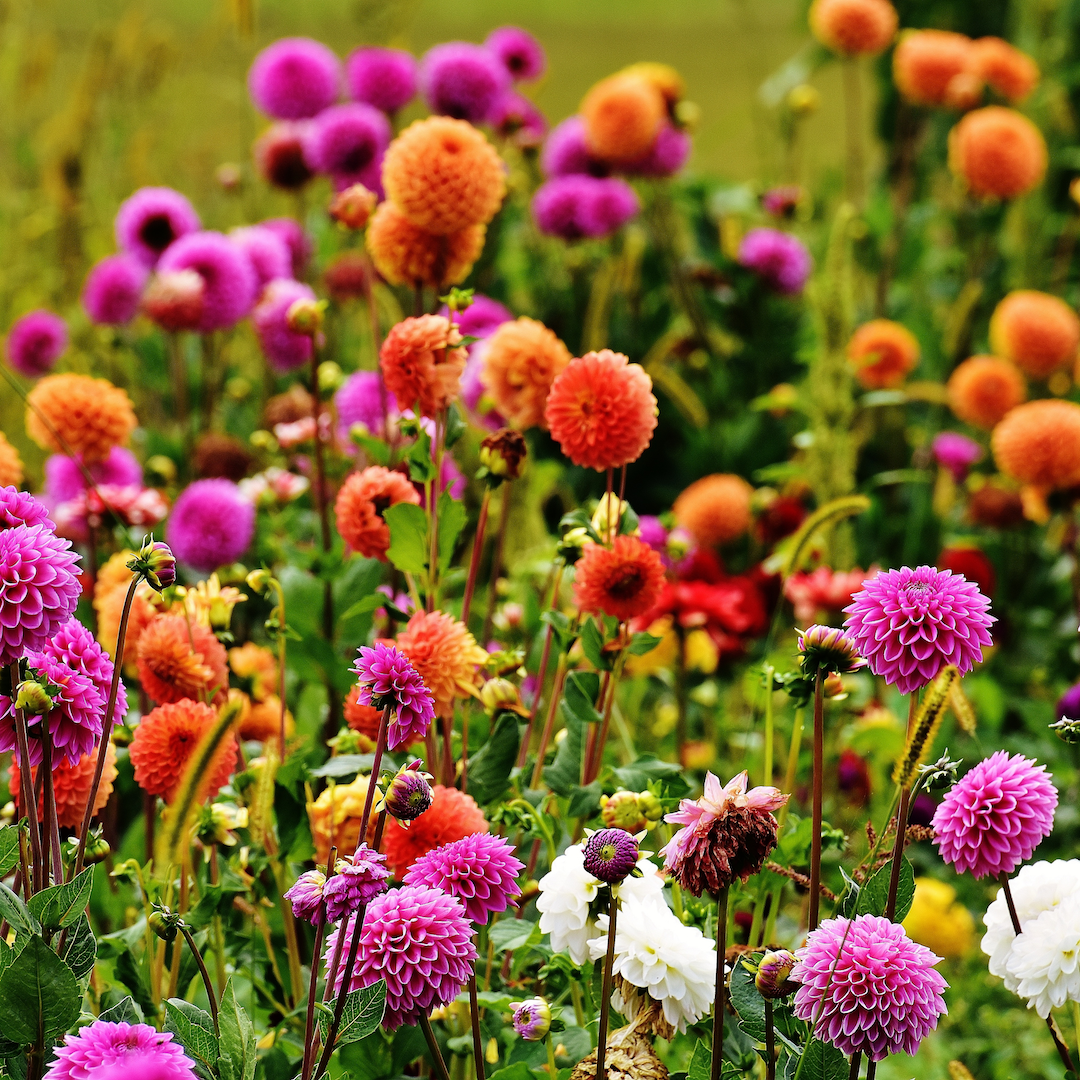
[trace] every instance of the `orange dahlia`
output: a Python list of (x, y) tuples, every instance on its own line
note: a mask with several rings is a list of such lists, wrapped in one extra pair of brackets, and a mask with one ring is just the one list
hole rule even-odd
[(436, 711), (443, 716), (452, 715), (454, 698), (474, 696), (481, 682), (476, 668), (487, 660), (488, 656), (462, 622), (443, 612), (416, 612), (398, 635), (396, 644), (412, 664), (435, 699)]
[(488, 833), (489, 826), (475, 800), (470, 796), (454, 788), (433, 785), (433, 802), (429, 809), (406, 828), (393, 818), (388, 818), (383, 839), (383, 851), (386, 855), (388, 865), (399, 880), (418, 858), (443, 845), (476, 833)]
[(622, 69), (618, 74), (637, 77), (652, 85), (661, 95), (670, 112), (685, 95), (685, 82), (677, 70), (669, 64), (652, 61), (645, 61), (632, 64)]
[(391, 284), (421, 285), (437, 288), (459, 283), (467, 276), (483, 249), (487, 226), (475, 223), (453, 233), (438, 235), (418, 228), (388, 199), (380, 205), (369, 225), (366, 236), (366, 244), (372, 260), (382, 276)]
[(403, 502), (419, 504), (420, 498), (415, 486), (400, 472), (380, 466), (370, 466), (362, 471), (351, 473), (339, 491), (335, 505), (335, 514), (338, 531), (350, 548), (369, 558), (378, 558), (385, 563), (390, 541), (390, 531), (382, 516), (387, 507)]
[(750, 527), (752, 487), (741, 477), (731, 474), (712, 474), (692, 483), (674, 500), (673, 511), (676, 521), (704, 546), (716, 546), (727, 542), (743, 534)]
[(229, 666), (238, 679), (249, 684), (249, 693), (253, 700), (260, 701), (279, 690), (279, 671), (276, 657), (270, 649), (249, 641), (243, 645), (228, 650)]
[(543, 324), (533, 319), (524, 317), (502, 324), (488, 340), (484, 350), (480, 379), (499, 412), (516, 428), (546, 427), (544, 409), (552, 383), (571, 361), (571, 354), (561, 340)]
[(991, 440), (995, 460), (1003, 473), (1023, 483), (1044, 489), (1067, 488), (1080, 483), (1080, 405), (1065, 400), (1041, 399), (1017, 406), (994, 429)]
[(966, 35), (942, 30), (909, 30), (902, 34), (893, 55), (893, 74), (896, 85), (902, 96), (912, 103), (932, 106), (950, 103), (950, 85), (969, 70), (973, 53), (973, 43)]
[(42, 448), (53, 452), (81, 454), (86, 462), (102, 461), (116, 445), (126, 445), (136, 425), (136, 418), (127, 394), (107, 380), (71, 373), (46, 376), (29, 393), (26, 423), (27, 433)]
[(900, 386), (909, 372), (917, 365), (920, 353), (919, 343), (912, 333), (900, 324), (886, 319), (875, 319), (858, 328), (848, 343), (847, 356), (856, 378), (862, 386), (868, 389), (894, 388)]
[(1040, 74), (1038, 66), (1032, 58), (1006, 41), (996, 37), (984, 37), (976, 40), (973, 44), (971, 61), (974, 72), (996, 92), (1011, 103), (1019, 103), (1029, 95), (1039, 82)]
[(387, 196), (414, 225), (431, 233), (449, 234), (490, 221), (499, 209), (506, 189), (505, 168), (498, 154), (482, 133), (466, 121), (443, 116), (433, 116), (412, 123), (389, 145), (382, 163), (382, 179)]
[(967, 113), (949, 134), (949, 162), (953, 172), (964, 180), (972, 194), (981, 197), (1014, 198), (1029, 192), (1040, 183), (1046, 171), (1048, 160), (1046, 143), (1039, 129), (1027, 118), (1014, 110), (999, 106), (989, 106)]
[[(240, 695), (244, 700), (240, 715), (236, 723), (236, 732), (241, 740), (264, 743), (271, 740), (280, 741), (281, 717), (281, 703), (277, 695), (271, 695), (262, 700), (252, 700), (241, 692), (234, 689), (229, 692), (230, 701), (234, 695)], [(286, 708), (285, 717), (285, 728), (286, 740), (295, 732), (295, 723), (290, 711)]]
[(637, 460), (648, 446), (657, 424), (658, 408), (651, 380), (640, 365), (630, 363), (625, 355), (606, 349), (573, 359), (552, 383), (545, 408), (545, 418), (553, 438), (559, 443), (563, 453), (577, 465), (601, 470), (623, 466)]
[(152, 700), (160, 704), (176, 702), (185, 699), (214, 698), (228, 689), (228, 673), (225, 649), (209, 629), (180, 615), (163, 615), (151, 620), (139, 637), (136, 652), (136, 662), (142, 687)]
[(895, 36), (898, 24), (898, 14), (888, 0), (814, 0), (809, 12), (809, 22), (812, 33), (823, 44), (841, 55), (876, 55), (885, 50)]
[[(82, 756), (75, 765), (71, 765), (66, 758), (53, 768), (52, 779), (56, 805), (58, 825), (62, 828), (75, 829), (81, 826), (95, 771), (98, 748)], [(110, 742), (107, 748), (105, 766), (95, 801), (94, 812), (99, 813), (103, 809), (111, 795), (117, 774), (115, 746)], [(13, 798), (19, 795), (20, 771), (14, 755), (10, 767), (9, 788)], [(44, 790), (38, 797), (38, 810), (39, 820), (44, 820)], [(36, 782), (37, 769), (32, 767), (32, 780)]]
[(1026, 399), (1026, 387), (1022, 374), (1012, 363), (994, 356), (981, 355), (972, 357), (959, 364), (948, 380), (947, 387), (950, 408), (960, 420), (985, 430), (990, 430), (1011, 410)]
[(579, 607), (586, 612), (601, 612), (625, 622), (643, 615), (654, 606), (660, 595), (665, 579), (663, 562), (656, 551), (637, 537), (622, 535), (616, 537), (611, 549), (594, 543), (586, 543), (582, 556), (575, 565), (575, 594)]
[(433, 418), (448, 407), (459, 393), (461, 376), (467, 361), (466, 349), (457, 347), (462, 338), (456, 327), (442, 315), (424, 315), (405, 319), (392, 328), (380, 349), (380, 363), (387, 388), (394, 394), (398, 406), (402, 411), (419, 408), (421, 415)]
[[(145, 792), (171, 802), (182, 779), (191, 756), (201, 740), (215, 723), (217, 713), (209, 705), (189, 699), (180, 700), (160, 705), (144, 716), (135, 731), (129, 750), (136, 781)], [(198, 801), (213, 798), (228, 781), (238, 763), (238, 746), (234, 735), (230, 731), (221, 742), (203, 779)]]
[(358, 684), (352, 687), (343, 704), (343, 710), (344, 718), (348, 727), (370, 743), (368, 750), (373, 749), (376, 741), (381, 720), (381, 710), (369, 705), (359, 703), (359, 696), (360, 688)]
[(653, 82), (637, 74), (624, 72), (607, 77), (594, 85), (585, 96), (579, 109), (584, 125), (586, 142), (591, 152), (601, 159), (617, 164), (629, 164), (645, 156), (653, 146), (667, 112), (664, 97)]
[(1057, 369), (1075, 361), (1080, 343), (1080, 319), (1070, 306), (1056, 296), (1032, 290), (1017, 290), (1008, 294), (996, 307), (991, 317), (989, 332), (991, 345), (996, 353), (1014, 363), (1030, 376), (1044, 379)]
[(0, 487), (9, 486), (21, 486), (24, 476), (23, 464), (19, 454), (1, 431), (0, 433)]
[[(307, 807), (309, 822), (316, 851), (316, 862), (326, 864), (331, 843), (338, 848), (339, 855), (352, 855), (360, 840), (360, 825), (368, 788), (368, 776), (360, 775), (350, 784), (339, 784), (326, 788), (314, 802), (309, 803)], [(374, 829), (375, 816), (373, 814), (369, 826), (369, 839)], [(387, 833), (392, 824), (388, 820)]]

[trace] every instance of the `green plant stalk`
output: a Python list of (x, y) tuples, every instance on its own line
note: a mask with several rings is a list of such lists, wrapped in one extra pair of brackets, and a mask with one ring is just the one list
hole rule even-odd
[[(545, 638), (538, 670), (536, 688), (518, 755), (517, 767), (522, 770), (526, 763), (536, 717), (538, 712), (548, 668), (554, 632), (553, 626), (549, 623), (546, 628)], [(560, 560), (555, 569), (551, 598), (548, 608), (554, 611), (557, 606), (563, 571), (566, 564)]]
[(584, 1028), (586, 1024), (586, 1020), (581, 987), (576, 979), (572, 978), (569, 981), (571, 998), (575, 1014), (575, 1020), (578, 1027)]
[(284, 760), (286, 739), (286, 665), (287, 651), (286, 616), (286, 605), (284, 592), (280, 582), (272, 576), (269, 581), (276, 593), (278, 604), (278, 657), (279, 679), (280, 721), (279, 733), (281, 756)]
[(441, 414), (435, 418), (435, 437), (434, 454), (435, 478), (429, 488), (430, 493), (428, 503), (430, 551), (429, 556), (429, 580), (426, 601), (426, 609), (429, 613), (436, 608), (438, 593), (438, 502), (441, 492), (441, 479), (443, 448), (443, 439), (445, 431), (445, 415)]
[(547, 1059), (549, 1075), (553, 1080), (557, 1080), (558, 1072), (555, 1060), (555, 1056), (553, 1038), (550, 1030), (545, 1038), (547, 1055)]
[(763, 759), (763, 785), (772, 786), (773, 782), (773, 754), (774, 732), (773, 681), (774, 670), (771, 664), (765, 664), (766, 683), (765, 688), (765, 717)]
[(753, 912), (752, 922), (748, 936), (748, 946), (753, 949), (759, 946), (759, 935), (761, 931), (763, 922), (765, 901), (768, 894), (766, 879), (761, 879), (758, 883)]
[(615, 949), (617, 915), (619, 903), (618, 896), (613, 894), (610, 899), (607, 948), (604, 962), (598, 1033), (598, 1041), (596, 1057), (595, 1080), (606, 1080), (605, 1056), (612, 990)]
[(486, 642), (490, 639), (497, 594), (497, 583), (501, 568), (511, 506), (512, 481), (505, 481), (502, 486), (502, 496), (499, 523), (490, 571), (489, 587), (481, 640)]
[(766, 1080), (775, 1080), (776, 1072), (776, 1060), (773, 1004), (771, 998), (764, 998), (765, 1040), (765, 1050)]
[(450, 1080), (448, 1072), (428, 1016), (425, 1012), (420, 1014), (419, 1022), (432, 1057), (433, 1068), (439, 1080)]
[(824, 728), (823, 711), (823, 695), (824, 673), (820, 668), (815, 678), (813, 728), (813, 773), (811, 857), (808, 905), (808, 927), (810, 931), (816, 929), (819, 920), (821, 865), (821, 833), (823, 814)]
[(476, 976), (474, 971), (470, 974), (468, 982), (470, 1018), (472, 1032), (474, 1065), (477, 1080), (485, 1080), (482, 1034), (481, 1035)]
[(716, 932), (716, 946), (717, 954), (714, 1009), (711, 1072), (711, 1080), (719, 1080), (722, 1067), (726, 999), (726, 948), (729, 890), (726, 886), (720, 890), (717, 903)]
[(44, 842), (43, 859), (45, 866), (46, 882), (50, 881), (49, 875), (51, 863), (51, 882), (58, 884), (63, 882), (64, 875), (53, 778), (52, 737), (47, 728), (47, 718), (42, 717), (42, 761), (40, 769), (44, 777), (43, 807), (44, 811)]
[[(28, 730), (24, 712), (13, 707), (18, 757), (21, 763), (20, 776), (20, 811), (28, 819), (30, 835), (33, 881), (26, 881), (27, 896), (43, 887), (45, 868), (40, 831), (37, 814), (37, 801), (31, 777)], [(13, 703), (17, 697), (17, 689), (21, 678), (18, 660), (9, 666), (12, 699)]]
[[(315, 1048), (316, 1029), (314, 1020), (320, 957), (322, 948), (322, 938), (325, 931), (326, 920), (325, 901), (320, 906), (319, 918), (317, 923), (311, 963), (304, 1036), (304, 1050), (301, 1075), (302, 1080), (309, 1080)], [(332, 876), (334, 864), (336, 860), (336, 847), (331, 846), (328, 853), (327, 880)], [(336, 972), (332, 969), (330, 980), (331, 985)], [(339, 952), (334, 963), (334, 969), (339, 958)], [(339, 935), (339, 944), (343, 935)]]
[(472, 550), (462, 606), (461, 622), (467, 627), (484, 543), (491, 498), (491, 487), (486, 484), (477, 523)]
[(220, 1038), (220, 1033), (218, 1009), (218, 1004), (211, 978), (202, 956), (187, 925), (182, 920), (179, 925), (179, 930), (190, 948), (199, 970), (209, 1002), (215, 1033)]
[(558, 660), (544, 727), (541, 734), (536, 763), (533, 772), (530, 785), (531, 789), (538, 789), (542, 780), (544, 763), (548, 746), (552, 738), (557, 710), (567, 672), (567, 653), (561, 653)]
[[(790, 794), (793, 790), (796, 777), (804, 727), (804, 708), (797, 708), (794, 717), (785, 775), (783, 791)], [(778, 820), (779, 831), (782, 831), (788, 815), (790, 803), (790, 799), (779, 809)]]
[[(897, 822), (885, 915), (886, 919), (893, 920), (895, 914), (899, 879), (904, 857), (907, 822), (910, 807), (911, 791), (910, 785), (901, 789), (899, 806), (897, 812)], [(918, 700), (917, 692), (909, 695), (909, 713), (907, 727), (908, 738), (910, 739), (913, 728)]]

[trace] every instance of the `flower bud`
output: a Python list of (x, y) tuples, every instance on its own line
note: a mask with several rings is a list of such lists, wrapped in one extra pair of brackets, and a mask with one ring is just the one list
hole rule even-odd
[(286, 326), (289, 331), (313, 338), (318, 335), (322, 327), (324, 311), (327, 306), (326, 301), (319, 301), (306, 298), (300, 298), (293, 302), (286, 313)]
[(522, 463), (526, 457), (527, 447), (523, 434), (513, 429), (503, 428), (484, 439), (480, 445), (479, 457), (481, 464), (491, 476), (501, 480), (514, 480), (520, 476)]
[(155, 541), (151, 538), (144, 543), (140, 551), (127, 560), (127, 568), (140, 575), (159, 593), (176, 583), (176, 560), (169, 546), (164, 541)]
[(482, 704), (490, 716), (500, 711), (524, 712), (518, 689), (513, 683), (504, 678), (496, 677), (486, 681), (480, 691), (479, 696)]
[(618, 534), (623, 515), (630, 509), (628, 502), (619, 499), (615, 492), (604, 494), (592, 515), (591, 523), (592, 527), (605, 543), (609, 543), (609, 538)]
[(638, 794), (624, 790), (601, 798), (601, 816), (605, 825), (612, 829), (620, 829), (628, 833), (636, 833), (646, 828), (648, 823), (641, 808)]
[(663, 814), (663, 810), (662, 805), (658, 797), (648, 790), (637, 795), (638, 804), (644, 817), (648, 822), (653, 823), (660, 821)]
[(636, 867), (639, 853), (638, 843), (635, 837), (622, 829), (606, 828), (593, 833), (586, 842), (584, 849), (584, 867), (586, 871), (607, 884), (616, 884), (627, 878)]
[(142, 307), (147, 316), (165, 330), (174, 332), (197, 329), (202, 319), (206, 287), (202, 276), (195, 270), (186, 269), (159, 273), (153, 278), (143, 294)]
[(356, 183), (337, 193), (332, 200), (328, 208), (329, 216), (346, 228), (354, 230), (364, 229), (377, 205), (377, 195), (360, 183)]
[(309, 921), (313, 925), (317, 925), (323, 916), (322, 902), (326, 876), (316, 869), (302, 873), (293, 886), (281, 895), (291, 903), (293, 915), (296, 919)]
[(841, 674), (857, 670), (866, 666), (866, 661), (858, 656), (856, 642), (841, 629), (814, 624), (804, 631), (798, 631), (798, 650), (803, 653), (802, 666), (804, 675), (814, 678), (819, 672)]
[(1074, 203), (1080, 205), (1080, 177), (1075, 177), (1070, 183), (1068, 191), (1070, 197)]
[(319, 386), (321, 391), (331, 393), (339, 389), (345, 380), (345, 376), (339, 365), (335, 361), (328, 360), (320, 363), (318, 369)]
[(40, 683), (32, 679), (27, 679), (18, 684), (15, 702), (15, 709), (22, 711), (25, 716), (45, 716), (52, 710), (53, 702), (45, 687)]
[(155, 935), (167, 942), (172, 942), (176, 937), (178, 930), (178, 916), (166, 909), (156, 907), (151, 912), (148, 918), (148, 924)]
[(811, 115), (820, 107), (820, 94), (816, 88), (808, 84), (801, 84), (794, 87), (787, 95), (787, 105), (793, 114), (804, 117)]
[(246, 577), (246, 584), (254, 591), (258, 594), (261, 594), (269, 588), (270, 584), (273, 579), (270, 571), (264, 568), (259, 568), (249, 572)]
[(1070, 744), (1075, 744), (1080, 743), (1080, 720), (1075, 720), (1068, 717), (1064, 717), (1049, 725), (1049, 730), (1053, 731), (1063, 742)]
[(527, 1041), (542, 1041), (547, 1035), (551, 1026), (551, 1010), (544, 998), (536, 997), (512, 1005), (512, 1024), (519, 1037)]
[(423, 771), (423, 761), (418, 759), (401, 768), (389, 783), (379, 808), (385, 808), (388, 813), (405, 826), (420, 817), (433, 803), (433, 792), (429, 782), (434, 778)]
[(761, 995), (766, 998), (774, 999), (786, 996), (795, 988), (787, 979), (796, 962), (796, 958), (792, 952), (782, 949), (765, 953), (759, 965), (755, 980), (756, 987)]
[(99, 834), (90, 837), (86, 845), (84, 855), (84, 861), (88, 864), (97, 864), (107, 859), (111, 852), (111, 847), (104, 837)]
[(835, 673), (830, 673), (825, 677), (822, 688), (824, 698), (830, 700), (843, 700), (848, 696), (848, 692), (840, 675)]

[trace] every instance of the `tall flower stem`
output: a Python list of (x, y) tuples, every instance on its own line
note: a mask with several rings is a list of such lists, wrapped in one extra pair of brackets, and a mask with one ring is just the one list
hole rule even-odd
[[(542, 697), (543, 689), (549, 663), (554, 630), (550, 622), (546, 630), (533, 700), (518, 755), (517, 768), (523, 768), (526, 762), (534, 725)], [(557, 605), (563, 570), (565, 565), (560, 561), (555, 570), (551, 598), (548, 608), (554, 610)]]
[(858, 1080), (861, 1067), (861, 1061), (862, 1057), (861, 1052), (856, 1052), (852, 1057), (849, 1072), (849, 1080)]
[(486, 485), (478, 519), (463, 600), (461, 621), (467, 627), (483, 548), (491, 496), (491, 488)]
[(534, 789), (538, 788), (541, 782), (543, 774), (543, 767), (547, 749), (552, 737), (557, 709), (566, 675), (567, 665), (566, 653), (562, 653), (559, 658), (549, 701), (548, 710), (538, 749), (538, 754), (531, 780), (530, 787)]
[(726, 997), (726, 946), (729, 890), (727, 886), (720, 890), (717, 905), (716, 938), (717, 959), (715, 989), (711, 1073), (711, 1080), (719, 1080), (722, 1066)]
[(862, 91), (858, 56), (846, 56), (841, 61), (842, 65), (846, 136), (846, 181), (847, 197), (857, 208), (861, 208), (864, 197), (864, 176), (865, 168), (862, 123)]
[(42, 729), (42, 761), (41, 768), (44, 778), (43, 806), (44, 812), (44, 846), (43, 859), (46, 869), (46, 881), (51, 864), (52, 882), (59, 884), (64, 880), (60, 838), (53, 780), (53, 750), (51, 733), (47, 730), (47, 718), (43, 716), (41, 725)]
[(808, 927), (811, 932), (818, 926), (819, 918), (821, 866), (821, 834), (823, 814), (824, 724), (823, 718), (824, 672), (819, 668), (815, 679), (813, 725), (813, 767), (812, 824), (808, 919)]
[(21, 678), (18, 660), (10, 665), (11, 696), (16, 732), (16, 745), (20, 768), (20, 811), (27, 818), (29, 825), (33, 871), (33, 881), (27, 880), (25, 886), (28, 898), (31, 891), (39, 891), (43, 886), (45, 867), (37, 810), (37, 800), (31, 777), (28, 728), (23, 710), (14, 707)]
[[(304, 1050), (301, 1074), (302, 1080), (309, 1080), (315, 1048), (315, 1024), (314, 1019), (320, 956), (322, 949), (322, 941), (326, 925), (325, 901), (320, 904), (319, 919), (317, 923), (310, 968), (310, 975), (305, 1023)], [(327, 881), (333, 873), (333, 867), (336, 861), (336, 847), (331, 846), (328, 853)]]
[(449, 1075), (428, 1016), (425, 1012), (420, 1014), (419, 1023), (425, 1037), (432, 1058), (433, 1068), (439, 1080), (450, 1080)]
[(426, 608), (428, 612), (434, 611), (437, 604), (438, 580), (438, 504), (442, 485), (441, 481), (445, 417), (441, 415), (435, 417), (435, 437), (433, 450), (435, 478), (430, 487), (430, 494), (428, 503), (430, 548), (429, 561), (429, 581), (426, 599)]
[[(763, 758), (763, 785), (772, 786), (773, 780), (773, 749), (774, 737), (773, 680), (774, 670), (771, 664), (765, 664), (765, 720)], [(790, 787), (784, 790), (790, 791)]]
[[(900, 873), (903, 863), (907, 824), (910, 806), (911, 790), (910, 786), (905, 786), (901, 791), (897, 816), (896, 833), (885, 913), (886, 918), (892, 920), (895, 915)], [(918, 702), (918, 695), (914, 693), (909, 696), (909, 714), (907, 728), (908, 737), (910, 736)]]
[(766, 1080), (775, 1080), (776, 1071), (775, 1032), (774, 1028), (773, 1007), (771, 998), (764, 998), (764, 1006), (766, 1063)]
[(611, 997), (613, 990), (613, 972), (615, 949), (617, 915), (619, 903), (617, 895), (612, 895), (610, 899), (607, 944), (603, 973), (602, 994), (601, 996), (595, 1073), (595, 1080), (606, 1080), (605, 1060)]
[(489, 641), (497, 596), (497, 583), (502, 565), (504, 547), (510, 512), (512, 482), (506, 481), (502, 486), (502, 499), (498, 531), (491, 566), (489, 590), (484, 623), (481, 638), (482, 642)]
[(190, 930), (182, 920), (179, 925), (179, 930), (189, 947), (198, 967), (210, 1005), (211, 1014), (216, 1035), (220, 1036), (218, 1013), (218, 1004), (213, 984), (210, 975), (200, 951), (195, 942)]
[[(318, 1064), (314, 1072), (315, 1080), (327, 1071), (329, 1061), (334, 1049), (343, 1013), (345, 1002), (349, 992), (349, 985), (359, 950), (367, 904), (362, 904), (354, 915), (353, 930), (347, 959), (341, 974), (341, 985), (336, 998), (333, 1017), (328, 1031), (325, 1045)], [(339, 941), (343, 936), (349, 923), (344, 920), (339, 931)]]
[[(800, 707), (795, 710), (784, 783), (783, 791), (792, 792), (794, 788), (804, 728), (804, 709)], [(781, 830), (784, 826), (788, 813), (790, 804), (790, 800), (779, 810), (778, 823)]]
[(483, 1055), (483, 1044), (480, 1026), (480, 1021), (476, 975), (474, 970), (469, 976), (468, 985), (473, 1045), (474, 1066), (477, 1080), (485, 1080), (485, 1073)]
[(383, 708), (373, 759), (361, 820), (359, 835), (359, 843), (365, 842), (382, 760), (387, 744), (390, 705)]

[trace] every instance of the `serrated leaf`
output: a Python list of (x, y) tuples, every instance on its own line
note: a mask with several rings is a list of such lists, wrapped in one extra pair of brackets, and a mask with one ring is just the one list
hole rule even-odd
[(502, 794), (509, 784), (509, 777), (517, 758), (521, 736), (519, 723), (516, 714), (505, 712), (499, 715), (486, 742), (468, 762), (468, 778), (469, 794), (483, 807)]
[(45, 889), (31, 897), (27, 905), (30, 914), (38, 920), (44, 930), (56, 930), (72, 925), (85, 912), (93, 887), (93, 866), (89, 866), (71, 881)]
[(437, 524), (438, 544), (437, 560), (440, 574), (445, 575), (449, 569), (457, 540), (467, 521), (467, 512), (463, 503), (453, 498), (447, 490), (440, 495), (438, 502), (438, 520)]
[(131, 996), (124, 996), (117, 1004), (102, 1012), (99, 1016), (98, 1020), (114, 1023), (141, 1023), (144, 1016)]
[[(890, 861), (878, 869), (860, 890), (856, 906), (856, 914), (865, 914), (884, 915), (887, 903), (892, 866)], [(901, 923), (911, 908), (915, 890), (913, 870), (909, 861), (905, 857), (901, 863), (894, 920)]]
[(231, 977), (222, 995), (219, 1007), (219, 1045), (218, 1074), (222, 1080), (253, 1080), (256, 1066), (256, 1038), (252, 1020), (236, 1000), (233, 982)]
[(15, 825), (7, 825), (0, 828), (0, 877), (7, 875), (14, 867), (18, 861), (19, 855), (19, 827)]
[(9, 1040), (22, 1044), (29, 1044), (41, 1040), (47, 1044), (68, 1029), (80, 1016), (81, 995), (73, 972), (49, 947), (41, 936), (34, 935), (0, 977), (0, 1015), (3, 1019), (3, 1034)]
[(799, 1068), (799, 1080), (846, 1080), (849, 1075), (849, 1064), (843, 1053), (834, 1047), (814, 1037), (806, 1046)]
[(63, 957), (77, 980), (81, 980), (90, 974), (96, 961), (97, 953), (97, 940), (84, 911), (80, 918), (75, 924)]
[[(361, 1040), (376, 1030), (381, 1023), (385, 1008), (386, 996), (386, 983), (382, 979), (370, 986), (356, 989), (348, 993), (345, 1000), (337, 1040), (340, 1046)], [(319, 1018), (319, 1025), (324, 1044), (327, 1038), (331, 1018), (322, 1013)]]
[(22, 900), (7, 886), (0, 882), (0, 918), (5, 919), (17, 933), (32, 934), (39, 932), (40, 927), (36, 920), (31, 916)]
[(739, 1016), (744, 1030), (753, 1038), (759, 1041), (765, 1041), (765, 1002), (755, 985), (754, 976), (741, 959), (733, 967), (729, 983), (730, 1003)]
[(206, 1080), (213, 1080), (220, 1053), (219, 1042), (214, 1030), (213, 1019), (207, 1012), (184, 1000), (174, 998), (165, 1001), (165, 1019), (164, 1030), (173, 1033), (176, 1040), (195, 1062), (197, 1073)]
[(428, 556), (427, 529), (427, 516), (424, 510), (412, 503), (401, 502), (387, 508), (383, 515), (391, 536), (387, 557), (396, 568), (406, 573), (422, 574), (426, 570)]

